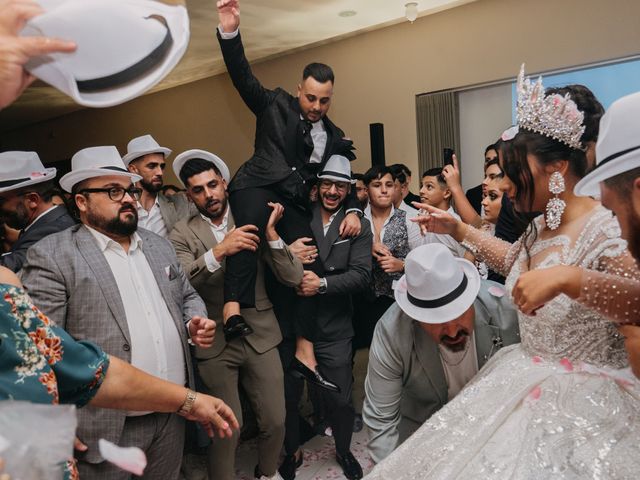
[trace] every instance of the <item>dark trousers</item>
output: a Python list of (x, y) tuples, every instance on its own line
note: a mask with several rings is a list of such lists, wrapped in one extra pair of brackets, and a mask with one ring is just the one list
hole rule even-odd
[[(318, 341), (314, 342), (314, 350), (319, 370), (328, 375), (341, 389), (341, 393), (336, 393), (314, 387), (308, 384), (309, 389), (316, 389), (313, 393), (319, 397), (320, 402), (324, 407), (325, 419), (332, 428), (336, 450), (339, 454), (343, 455), (350, 450), (354, 419), (354, 411), (352, 399), (353, 376), (352, 372), (351, 345), (351, 338), (328, 342)], [(299, 404), (303, 390), (303, 381), (286, 371), (285, 376), (285, 403), (286, 409), (285, 432), (285, 453), (292, 456), (300, 446), (300, 427)], [(282, 363), (286, 365), (290, 363), (295, 353), (295, 338), (285, 338), (279, 347)]]
[(371, 344), (375, 327), (378, 321), (390, 306), (394, 303), (394, 299), (386, 296), (375, 297), (371, 291), (363, 294), (354, 295), (353, 301), (354, 307), (353, 325), (355, 334), (353, 341), (353, 350), (369, 348)]
[[(307, 237), (315, 241), (310, 226), (311, 216), (310, 212), (298, 206), (291, 200), (278, 193), (273, 187), (239, 189), (230, 194), (230, 204), (236, 226), (251, 224), (258, 228), (261, 242), (265, 243), (265, 228), (272, 211), (267, 202), (276, 202), (282, 204), (284, 208), (284, 214), (277, 226), (278, 233), (285, 243), (289, 244), (302, 237)], [(242, 308), (255, 307), (255, 286), (257, 271), (257, 252), (243, 250), (236, 254), (227, 258), (224, 281), (224, 302), (235, 301), (239, 302)], [(296, 296), (293, 314), (296, 319), (296, 330), (299, 335), (307, 337), (313, 330), (315, 315), (316, 301), (315, 297), (302, 297)], [(303, 266), (306, 270), (310, 270), (320, 275), (322, 267), (318, 260), (312, 264)]]

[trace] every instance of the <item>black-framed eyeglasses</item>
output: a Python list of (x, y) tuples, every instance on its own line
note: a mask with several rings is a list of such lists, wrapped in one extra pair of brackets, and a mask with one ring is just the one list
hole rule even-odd
[(342, 191), (346, 190), (348, 188), (349, 184), (348, 182), (334, 181), (327, 179), (322, 179), (320, 183), (320, 187), (325, 189), (329, 189), (333, 186), (335, 186), (337, 190)]
[(141, 199), (142, 189), (135, 187), (131, 187), (127, 189), (120, 187), (110, 187), (108, 188), (87, 188), (79, 191), (78, 194), (93, 193), (107, 193), (110, 199), (115, 202), (119, 202), (124, 198), (125, 194), (129, 195), (137, 201)]

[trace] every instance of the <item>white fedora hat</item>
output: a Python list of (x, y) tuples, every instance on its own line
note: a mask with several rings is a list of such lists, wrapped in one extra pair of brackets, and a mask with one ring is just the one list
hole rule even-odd
[(165, 158), (170, 155), (172, 151), (166, 147), (161, 147), (151, 135), (147, 134), (133, 139), (127, 144), (127, 154), (122, 159), (126, 167), (127, 165), (136, 159), (148, 154), (155, 153), (159, 153), (163, 154)]
[(0, 153), (0, 193), (48, 181), (54, 179), (56, 175), (56, 168), (45, 168), (36, 152), (14, 151)]
[(587, 196), (600, 196), (599, 183), (610, 178), (630, 170), (640, 167), (640, 121), (640, 92), (623, 97), (614, 102), (600, 120), (599, 137), (596, 146), (596, 168), (576, 184), (574, 191), (576, 195)]
[(352, 180), (351, 173), (350, 163), (348, 159), (341, 155), (334, 154), (330, 156), (322, 171), (318, 174), (318, 178), (344, 182), (355, 183), (355, 180)]
[(94, 147), (86, 148), (77, 152), (71, 159), (72, 166), (72, 170), (60, 179), (60, 185), (66, 192), (72, 192), (73, 186), (86, 179), (104, 176), (124, 176), (130, 178), (132, 183), (141, 180), (140, 176), (132, 173), (127, 170), (123, 163), (119, 153), (115, 146), (100, 146)]
[(35, 57), (24, 66), (30, 73), (73, 98), (79, 104), (90, 107), (107, 107), (117, 105), (139, 96), (162, 80), (177, 64), (187, 48), (189, 37), (189, 20), (186, 8), (181, 5), (169, 5), (156, 1), (144, 0), (37, 0), (46, 12), (29, 20), (21, 33), (22, 36), (45, 36), (62, 38), (76, 42), (77, 50), (73, 53), (57, 53)]
[(396, 301), (400, 307), (408, 316), (423, 323), (440, 324), (456, 319), (461, 315), (474, 303), (481, 285), (480, 276), (475, 266), (465, 259), (455, 258), (447, 247), (439, 243), (434, 243), (420, 246), (411, 251), (405, 259), (405, 275), (396, 283), (394, 294)]
[(204, 150), (196, 149), (192, 149), (181, 153), (182, 154), (177, 155), (173, 162), (172, 167), (176, 177), (181, 184), (186, 187), (183, 183), (180, 177), (180, 172), (186, 162), (189, 160), (199, 158), (211, 162), (217, 167), (223, 178), (228, 184), (230, 180), (230, 173), (229, 169), (223, 160), (216, 155)]

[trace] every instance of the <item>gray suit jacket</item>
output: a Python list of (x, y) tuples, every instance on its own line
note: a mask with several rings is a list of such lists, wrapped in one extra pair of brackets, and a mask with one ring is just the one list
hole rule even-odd
[[(82, 225), (77, 225), (59, 233), (49, 235), (29, 249), (23, 271), (22, 280), (34, 302), (47, 316), (78, 340), (90, 340), (97, 343), (106, 353), (131, 362), (130, 336), (124, 308), (115, 279), (107, 262), (90, 231)], [(204, 303), (189, 283), (177, 259), (171, 244), (165, 239), (144, 229), (139, 229), (138, 233), (142, 239), (142, 248), (180, 335), (189, 384), (193, 387), (193, 373), (187, 341), (188, 334), (184, 324), (196, 315), (207, 316)], [(115, 443), (119, 441), (125, 419), (125, 411), (95, 408), (88, 406), (78, 410), (78, 437), (90, 447), (85, 457), (90, 462), (102, 461), (96, 445), (100, 437)]]
[(351, 295), (366, 290), (369, 286), (372, 264), (371, 250), (372, 242), (372, 234), (369, 221), (363, 218), (361, 222), (361, 232), (357, 237), (344, 239), (339, 236), (339, 227), (345, 216), (344, 207), (337, 213), (330, 226), (325, 237), (320, 207), (316, 202), (313, 211), (311, 227), (318, 246), (319, 258), (324, 268), (324, 275), (327, 280), (327, 292), (317, 297), (322, 304), (317, 312), (315, 333), (316, 337), (309, 340), (332, 341), (353, 337), (354, 333), (352, 324), (353, 308)]
[(157, 198), (160, 212), (165, 224), (168, 233), (170, 233), (177, 222), (188, 217), (197, 211), (194, 204), (188, 199), (184, 193), (178, 193), (172, 196), (165, 196), (163, 193), (159, 192)]
[[(225, 264), (224, 259), (221, 268), (212, 273), (208, 270), (204, 257), (207, 251), (213, 248), (218, 244), (208, 223), (198, 213), (177, 223), (170, 235), (170, 239), (189, 280), (205, 302), (210, 318), (215, 319), (218, 327), (213, 346), (207, 349), (196, 348), (196, 358), (201, 359), (213, 358), (221, 354), (226, 345), (222, 329), (222, 310), (224, 303), (223, 292)], [(282, 339), (280, 329), (265, 290), (264, 279), (264, 265), (266, 261), (278, 279), (284, 284), (290, 286), (297, 286), (303, 278), (303, 268), (301, 262), (291, 254), (287, 247), (283, 249), (272, 249), (263, 244), (260, 249), (255, 295), (256, 307), (241, 310), (246, 322), (253, 328), (254, 333), (245, 337), (245, 341), (258, 353), (263, 353), (277, 346)], [(234, 223), (230, 212), (227, 227), (232, 228)]]
[[(369, 449), (374, 461), (379, 462), (388, 455), (448, 401), (448, 389), (437, 345), (421, 327), (394, 303), (381, 318), (376, 326), (370, 350), (367, 376), (365, 380), (365, 398), (362, 415), (370, 434)], [(497, 297), (487, 292), (490, 286), (505, 287), (490, 281), (483, 281), (475, 303), (475, 338), (479, 369), (500, 347), (520, 342), (517, 312), (508, 295)]]

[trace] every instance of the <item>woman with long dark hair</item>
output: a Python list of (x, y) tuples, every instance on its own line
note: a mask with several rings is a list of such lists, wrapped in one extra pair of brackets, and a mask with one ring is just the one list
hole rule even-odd
[(591, 478), (634, 478), (640, 470), (640, 382), (632, 375), (617, 324), (638, 320), (640, 277), (614, 216), (594, 199), (574, 196), (573, 187), (586, 172), (587, 160), (580, 138), (584, 132), (583, 115), (568, 95), (545, 94), (541, 80), (533, 84), (521, 73), (518, 79), (518, 126), (505, 132), (499, 154), (505, 177), (500, 187), (520, 212), (542, 211), (515, 245), (509, 244), (454, 219), (441, 211), (421, 205), (428, 213), (416, 220), (429, 230), (451, 235), (495, 270), (507, 276), (506, 285), (519, 309), (521, 344), (501, 349), (462, 391), (371, 473), (370, 478), (488, 479)]

